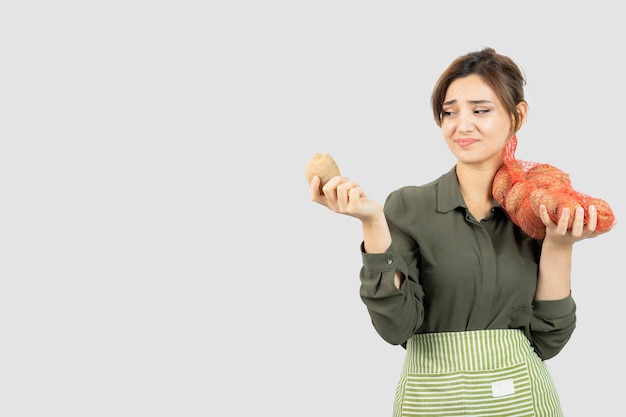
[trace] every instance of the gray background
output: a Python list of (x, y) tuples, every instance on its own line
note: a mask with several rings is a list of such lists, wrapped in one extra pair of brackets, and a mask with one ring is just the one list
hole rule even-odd
[[(430, 114), (429, 96), (437, 77), (455, 57), (487, 45), (514, 58), (526, 72), (530, 116), (519, 136), (518, 158), (554, 164), (570, 174), (576, 189), (609, 201), (619, 220), (624, 212), (623, 175), (624, 24), (611, 2), (458, 2), (288, 1), (125, 1), (97, 2), (5, 2), (0, 8), (0, 139), (0, 416), (320, 416), (389, 416), (404, 351), (379, 339), (358, 296), (360, 226), (355, 219), (337, 215), (310, 201), (303, 168), (315, 152), (331, 152), (345, 175), (361, 183), (369, 196), (382, 202), (390, 191), (402, 185), (426, 183), (448, 170), (454, 163)], [(612, 415), (623, 408), (623, 311), (622, 224), (607, 235), (575, 245), (572, 282), (579, 315), (577, 330), (561, 354), (549, 362), (567, 417)]]

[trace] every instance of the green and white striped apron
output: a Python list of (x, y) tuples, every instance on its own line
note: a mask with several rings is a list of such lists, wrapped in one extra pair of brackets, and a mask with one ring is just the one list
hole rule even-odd
[(394, 401), (394, 417), (451, 417), (455, 416), (528, 417), (563, 417), (559, 399), (547, 367), (534, 351), (522, 330), (505, 329), (458, 332), (432, 333), (415, 335), (407, 341), (405, 361)]

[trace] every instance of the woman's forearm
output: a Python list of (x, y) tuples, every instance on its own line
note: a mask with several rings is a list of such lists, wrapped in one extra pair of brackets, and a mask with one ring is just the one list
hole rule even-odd
[[(388, 250), (392, 242), (391, 234), (384, 214), (383, 214), (370, 221), (362, 222), (365, 253), (382, 253)], [(397, 269), (394, 278), (394, 284), (399, 290), (404, 280), (404, 276)]]
[(539, 266), (539, 270), (537, 287), (535, 295), (535, 300), (557, 300), (562, 299), (570, 295), (571, 289), (571, 271), (573, 246), (569, 245), (557, 245), (545, 240), (542, 250)]
[(370, 220), (362, 221), (362, 226), (365, 252), (370, 253), (382, 253), (388, 250), (388, 249), (391, 244), (392, 240), (390, 232), (384, 213), (381, 214)]

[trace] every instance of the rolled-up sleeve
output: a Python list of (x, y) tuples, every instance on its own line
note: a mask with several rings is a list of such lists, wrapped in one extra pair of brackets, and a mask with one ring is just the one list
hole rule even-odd
[(569, 340), (574, 331), (576, 324), (576, 305), (571, 295), (561, 300), (545, 300), (533, 302), (529, 336), (532, 344), (537, 354), (544, 360), (550, 359), (558, 354)]
[[(424, 307), (422, 302), (424, 295), (423, 289), (409, 273), (403, 258), (395, 250), (393, 244), (387, 252), (378, 254), (368, 254), (364, 252), (363, 243), (361, 245), (363, 264), (360, 274), (361, 283), (360, 296), (367, 308), (374, 327), (380, 336), (389, 343), (396, 345), (404, 344), (417, 330), (423, 321)], [(396, 269), (400, 271), (405, 279), (399, 290), (395, 285), (394, 278)]]

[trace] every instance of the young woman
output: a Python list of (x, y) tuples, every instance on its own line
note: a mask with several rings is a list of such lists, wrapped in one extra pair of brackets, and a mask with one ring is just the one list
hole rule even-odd
[(360, 219), (363, 232), (360, 295), (368, 310), (374, 327), (383, 339), (406, 348), (406, 358), (394, 400), (394, 416), (562, 416), (559, 398), (544, 361), (558, 354), (570, 338), (576, 323), (576, 307), (569, 290), (573, 243), (601, 234), (596, 231), (597, 215), (593, 206), (572, 212), (573, 222), (568, 228), (570, 213), (565, 209), (557, 223), (551, 220), (544, 205), (540, 210), (540, 217), (546, 228), (545, 238), (540, 240), (529, 237), (513, 222), (492, 195), (493, 178), (503, 162), (503, 150), (524, 123), (528, 112), (523, 90), (524, 78), (515, 62), (489, 48), (456, 58), (439, 78), (432, 93), (432, 111), (448, 147), (456, 159), (455, 167), (435, 180), (422, 186), (407, 186), (391, 192), (383, 206), (369, 199), (358, 184), (340, 176), (334, 177), (320, 189), (320, 180), (315, 176), (311, 183), (311, 199), (336, 212)]

